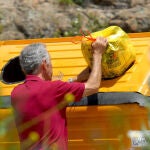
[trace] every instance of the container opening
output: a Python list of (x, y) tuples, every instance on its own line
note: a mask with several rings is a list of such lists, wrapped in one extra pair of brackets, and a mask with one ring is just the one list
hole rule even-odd
[(1, 74), (2, 78), (2, 82), (6, 84), (12, 84), (24, 81), (25, 79), (25, 75), (22, 70), (19, 62), (19, 56), (16, 57), (12, 59), (8, 61), (10, 62), (6, 63), (6, 64), (2, 69), (2, 76)]

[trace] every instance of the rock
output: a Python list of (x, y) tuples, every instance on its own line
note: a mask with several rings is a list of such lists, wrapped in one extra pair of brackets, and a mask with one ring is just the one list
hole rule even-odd
[(146, 2), (146, 0), (131, 0), (130, 4), (131, 2), (131, 7), (134, 7), (138, 5), (144, 5)]
[[(150, 0), (87, 0), (91, 3), (88, 5), (76, 5), (82, 2), (87, 2), (86, 0), (82, 1), (80, 0), (76, 0), (77, 4), (69, 5), (60, 5), (59, 1), (53, 0), (8, 0), (0, 0), (0, 40), (12, 39), (33, 38), (39, 38), (59, 36), (69, 36), (76, 35), (80, 34), (80, 29), (87, 30), (91, 32), (105, 28), (111, 25), (117, 25), (123, 28), (127, 32), (136, 32), (149, 31), (150, 23), (150, 18), (149, 20), (150, 12)], [(10, 33), (9, 35), (8, 30)]]
[(15, 40), (24, 39), (25, 37), (23, 33), (16, 31), (6, 31), (0, 34), (0, 40), (13, 40), (11, 39)]
[[(55, 17), (56, 21), (55, 21), (58, 27), (58, 29), (63, 30), (67, 30), (65, 29), (71, 28), (71, 21), (67, 15), (68, 14), (62, 13), (58, 13), (54, 15), (56, 16)], [(63, 24), (62, 22), (63, 19)]]
[(129, 7), (129, 4), (124, 2), (116, 2), (114, 5), (115, 8), (117, 9), (121, 9), (124, 8), (122, 9), (127, 8)]
[(45, 5), (44, 3), (44, 7), (31, 8), (28, 6), (21, 7), (19, 11), (17, 12), (17, 16), (18, 17), (14, 18), (14, 21), (18, 30), (21, 32), (23, 32), (26, 37), (28, 38), (32, 38), (49, 37), (53, 37), (53, 36), (56, 31), (56, 23), (52, 15), (52, 10), (54, 10), (49, 8), (52, 8), (48, 5)]
[(130, 19), (125, 22), (126, 26), (126, 27), (129, 31), (136, 32), (138, 30), (139, 26), (137, 20), (133, 18)]
[(150, 20), (149, 18), (150, 14), (149, 7), (145, 7), (140, 6), (133, 8), (129, 9), (125, 9), (118, 12), (119, 13), (115, 15), (109, 23), (111, 25), (117, 25), (123, 28), (125, 31), (130, 32), (136, 32), (149, 31), (150, 24)]
[(107, 14), (101, 10), (93, 9), (89, 9), (88, 11), (87, 9), (87, 14), (91, 22), (91, 20), (97, 20), (99, 24), (99, 25), (104, 26), (106, 25), (111, 17), (113, 18), (113, 15), (111, 13), (107, 13)]
[(113, 19), (115, 20), (111, 20), (109, 23), (110, 26), (117, 25), (115, 26), (120, 26), (122, 28), (126, 28), (124, 21), (123, 21), (119, 19)]

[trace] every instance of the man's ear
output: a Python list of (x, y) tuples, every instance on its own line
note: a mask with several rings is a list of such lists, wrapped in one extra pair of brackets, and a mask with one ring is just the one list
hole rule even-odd
[(47, 64), (46, 65), (46, 60), (43, 60), (41, 66), (43, 70), (46, 70)]

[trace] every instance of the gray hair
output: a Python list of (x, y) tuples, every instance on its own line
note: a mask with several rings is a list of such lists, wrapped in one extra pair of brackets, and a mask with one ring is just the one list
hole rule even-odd
[(50, 57), (45, 45), (41, 43), (35, 43), (25, 47), (22, 51), (19, 57), (21, 67), (23, 71), (27, 74), (37, 74), (39, 70), (39, 67), (43, 60), (44, 60), (48, 63), (46, 64), (50, 64)]

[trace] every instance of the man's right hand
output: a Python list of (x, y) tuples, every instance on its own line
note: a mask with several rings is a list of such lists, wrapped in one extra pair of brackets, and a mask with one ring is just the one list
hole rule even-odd
[(108, 44), (108, 43), (107, 39), (102, 37), (98, 37), (95, 42), (92, 43), (93, 53), (94, 54), (103, 54)]

